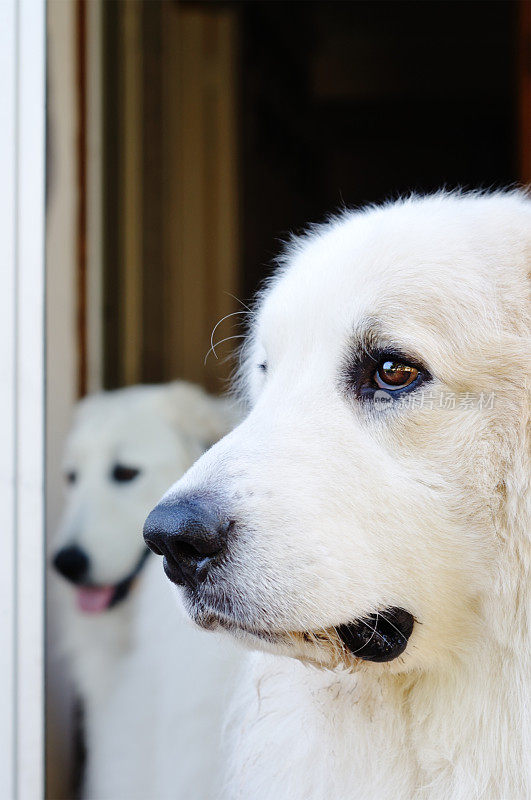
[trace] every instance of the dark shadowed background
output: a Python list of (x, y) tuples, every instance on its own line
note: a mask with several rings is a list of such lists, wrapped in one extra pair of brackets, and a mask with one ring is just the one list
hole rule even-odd
[[(377, 201), (413, 190), (423, 192), (442, 187), (504, 187), (522, 178), (519, 56), (522, 8), (517, 2), (399, 2), (165, 2), (104, 4), (105, 170), (105, 249), (104, 382), (109, 388), (138, 380), (161, 381), (179, 374), (218, 389), (228, 370), (211, 356), (203, 367), (212, 325), (239, 306), (227, 291), (247, 302), (268, 271), (283, 236), (342, 207)], [(220, 339), (239, 331), (233, 317), (215, 332)], [(124, 271), (136, 275), (136, 289), (124, 293)], [(136, 347), (137, 357), (127, 357), (128, 348)]]

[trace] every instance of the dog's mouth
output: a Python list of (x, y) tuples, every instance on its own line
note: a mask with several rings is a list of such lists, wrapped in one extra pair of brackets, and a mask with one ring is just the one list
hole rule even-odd
[(315, 631), (280, 631), (255, 628), (216, 612), (191, 613), (197, 623), (202, 627), (209, 629), (220, 627), (239, 638), (246, 640), (258, 640), (261, 646), (274, 650), (280, 648), (284, 653), (297, 649), (301, 658), (318, 664), (332, 666), (342, 664), (350, 667), (357, 659), (377, 663), (390, 662), (402, 655), (405, 651), (414, 626), (415, 620), (411, 613), (400, 607), (389, 607), (380, 611), (341, 625)]
[(76, 602), (79, 610), (88, 614), (100, 614), (115, 607), (127, 598), (136, 579), (143, 568), (151, 551), (145, 549), (132, 571), (125, 577), (114, 584), (103, 585), (93, 584), (77, 584), (76, 589)]

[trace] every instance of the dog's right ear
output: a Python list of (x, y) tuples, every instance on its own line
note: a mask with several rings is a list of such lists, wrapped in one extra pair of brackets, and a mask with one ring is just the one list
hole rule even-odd
[(175, 381), (161, 388), (162, 412), (171, 424), (187, 436), (203, 445), (205, 450), (225, 435), (237, 425), (241, 419), (242, 414), (236, 401), (226, 397), (218, 397), (209, 394), (199, 386), (183, 381)]

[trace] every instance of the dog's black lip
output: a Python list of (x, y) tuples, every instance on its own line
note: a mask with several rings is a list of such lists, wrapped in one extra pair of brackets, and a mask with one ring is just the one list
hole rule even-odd
[(379, 612), (343, 625), (336, 627), (337, 632), (341, 640), (350, 653), (361, 659), (378, 663), (387, 662), (393, 660), (402, 654), (405, 650), (415, 622), (413, 615), (401, 608), (391, 607)]
[(151, 553), (147, 548), (145, 548), (132, 571), (123, 579), (115, 585), (112, 598), (108, 608), (112, 608), (127, 598), (133, 583), (133, 582), (145, 565), (147, 559)]
[[(145, 565), (150, 552), (146, 547), (141, 554), (134, 567), (129, 574), (113, 586), (113, 594), (106, 611), (123, 602), (128, 596), (134, 581)], [(91, 588), (100, 588), (99, 584), (90, 582), (82, 584), (78, 582), (77, 587), (83, 586)]]

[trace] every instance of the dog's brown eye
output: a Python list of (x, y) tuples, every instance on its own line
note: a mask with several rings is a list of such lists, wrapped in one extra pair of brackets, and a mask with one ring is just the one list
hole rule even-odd
[(416, 357), (407, 355), (399, 351), (382, 349), (372, 351), (365, 349), (364, 355), (347, 366), (346, 375), (350, 389), (354, 392), (358, 399), (367, 402), (377, 401), (383, 409), (388, 404), (379, 402), (383, 400), (398, 400), (404, 394), (416, 391), (421, 385), (432, 380), (432, 376), (427, 368)]
[(391, 390), (401, 389), (411, 384), (417, 379), (419, 372), (414, 366), (396, 361), (386, 360), (379, 366), (374, 375), (374, 379), (379, 388)]

